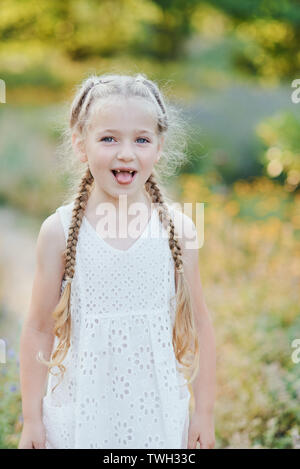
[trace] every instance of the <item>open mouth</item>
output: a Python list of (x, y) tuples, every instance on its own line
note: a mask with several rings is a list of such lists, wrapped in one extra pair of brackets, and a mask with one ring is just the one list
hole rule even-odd
[(126, 171), (112, 170), (114, 177), (119, 184), (129, 184), (135, 179), (137, 172), (138, 171)]

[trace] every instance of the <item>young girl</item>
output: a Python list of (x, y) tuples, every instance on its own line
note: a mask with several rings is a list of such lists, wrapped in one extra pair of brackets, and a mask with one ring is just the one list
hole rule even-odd
[[(19, 448), (131, 448), (155, 449), (196, 448), (197, 440), (202, 448), (214, 448), (215, 347), (212, 323), (203, 296), (198, 263), (198, 249), (186, 247), (192, 233), (196, 233), (193, 220), (167, 203), (157, 182), (159, 173), (154, 166), (166, 171), (169, 156), (176, 164), (176, 156), (183, 157), (179, 150), (169, 153), (163, 148), (172, 124), (171, 114), (157, 85), (143, 74), (133, 76), (105, 74), (86, 78), (78, 90), (71, 107), (69, 138), (81, 170), (81, 179), (77, 194), (43, 222), (37, 244), (37, 262), (30, 310), (22, 331), (20, 370), (24, 424)], [(116, 235), (125, 224), (133, 227), (136, 208), (143, 212), (138, 235), (132, 237)], [(190, 418), (188, 382), (193, 383), (194, 411)], [(105, 232), (99, 228), (108, 221), (110, 235), (105, 241)], [(98, 217), (105, 212), (109, 213), (109, 219)]]

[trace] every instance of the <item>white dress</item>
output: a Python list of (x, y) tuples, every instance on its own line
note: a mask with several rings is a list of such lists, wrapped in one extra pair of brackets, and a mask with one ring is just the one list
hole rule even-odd
[[(145, 230), (129, 249), (122, 250), (112, 247), (101, 237), (84, 215), (79, 232), (76, 256), (76, 266), (71, 288), (71, 345), (63, 363), (66, 367), (64, 378), (52, 394), (51, 390), (58, 381), (58, 377), (48, 374), (47, 391), (42, 403), (47, 449), (81, 448), (88, 449), (164, 449), (187, 448), (190, 393), (180, 365), (175, 356), (172, 344), (172, 327), (175, 316), (175, 292), (174, 263), (168, 243), (167, 232), (160, 222), (157, 210), (152, 203), (153, 209), (150, 220)], [(62, 223), (66, 240), (72, 214), (73, 202), (57, 209)], [(56, 336), (53, 348), (58, 344)], [(62, 281), (61, 292), (65, 287)], [(59, 372), (56, 366), (52, 371)]]

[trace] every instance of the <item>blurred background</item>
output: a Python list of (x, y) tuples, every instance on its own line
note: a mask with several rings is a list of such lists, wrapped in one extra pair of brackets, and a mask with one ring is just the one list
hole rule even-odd
[(214, 321), (217, 344), (218, 389), (215, 412), (216, 448), (300, 448), (300, 363), (292, 359), (293, 341), (300, 337), (299, 293), (300, 267), (300, 147), (300, 103), (292, 101), (293, 81), (300, 78), (300, 5), (298, 1), (221, 0), (45, 0), (7, 0), (1, 5), (0, 24), (0, 78), (6, 83), (6, 103), (0, 103), (0, 336), (5, 343), (6, 363), (0, 363), (0, 448), (17, 448), (22, 426), (19, 368), (19, 343), (21, 328), (29, 307), (35, 263), (36, 238), (42, 221), (62, 204), (68, 176), (59, 171), (55, 153), (60, 135), (59, 126), (64, 110), (64, 102), (71, 98), (75, 85), (91, 72), (145, 73), (169, 91), (169, 97), (181, 106), (189, 123), (190, 137), (188, 144), (189, 161), (172, 182), (179, 202), (205, 202), (205, 238), (199, 257), (201, 275), (206, 301)]

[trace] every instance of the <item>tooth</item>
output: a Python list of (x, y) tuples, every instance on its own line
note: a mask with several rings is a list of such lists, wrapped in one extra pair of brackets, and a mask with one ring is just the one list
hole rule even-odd
[[(132, 174), (134, 171), (135, 170), (129, 170), (128, 172)], [(118, 169), (116, 170), (115, 171), (119, 173), (120, 172), (122, 171)], [(124, 171), (126, 171), (125, 169)]]

